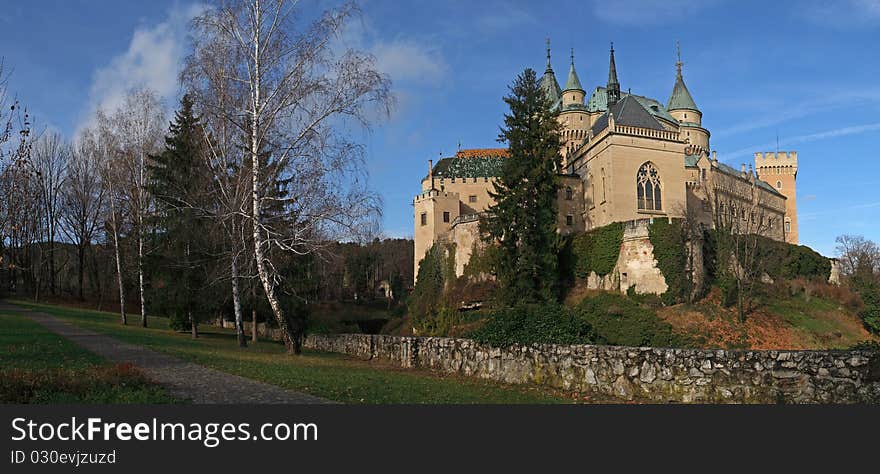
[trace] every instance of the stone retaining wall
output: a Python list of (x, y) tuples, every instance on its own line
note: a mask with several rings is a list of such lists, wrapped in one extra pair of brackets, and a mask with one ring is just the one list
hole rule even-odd
[(340, 335), (310, 335), (305, 342), (305, 348), (341, 353), (363, 358), (387, 360), (402, 367), (423, 368), (515, 384), (536, 384), (576, 392), (606, 394), (624, 398), (663, 402), (748, 403), (880, 403), (880, 353), (869, 351), (760, 351), (641, 348), (581, 345), (549, 345), (515, 346), (502, 349), (479, 344), (469, 339), (344, 334)]

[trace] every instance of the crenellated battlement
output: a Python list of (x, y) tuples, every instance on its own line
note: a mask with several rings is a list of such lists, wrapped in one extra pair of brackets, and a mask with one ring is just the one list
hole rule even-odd
[(434, 189), (435, 190), (429, 190), (415, 196), (414, 200), (414, 204), (416, 204), (428, 200), (438, 198), (445, 198), (459, 200), (460, 198), (460, 194), (456, 192), (450, 192), (442, 191)]
[(755, 165), (756, 169), (767, 168), (775, 168), (779, 167), (790, 168), (797, 168), (798, 164), (797, 151), (791, 151), (789, 152), (757, 152), (754, 154), (755, 160)]

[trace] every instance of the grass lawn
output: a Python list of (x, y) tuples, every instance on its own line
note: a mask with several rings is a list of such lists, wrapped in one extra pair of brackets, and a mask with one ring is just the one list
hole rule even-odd
[(301, 356), (286, 356), (282, 344), (264, 340), (245, 349), (238, 348), (232, 331), (205, 325), (199, 340), (192, 340), (188, 333), (179, 333), (169, 330), (167, 320), (163, 318), (149, 318), (150, 329), (141, 328), (135, 320), (127, 326), (121, 326), (117, 314), (22, 302), (15, 302), (20, 305), (51, 314), (84, 328), (110, 335), (124, 341), (145, 346), (216, 369), (341, 402), (354, 403), (565, 403), (575, 401), (565, 394), (532, 387), (506, 385), (489, 381), (453, 376), (444, 376), (424, 371), (398, 369), (340, 355), (308, 351)]
[(130, 366), (111, 363), (68, 340), (49, 331), (37, 323), (19, 315), (0, 312), (0, 403), (168, 403), (176, 401), (161, 388), (148, 381), (140, 372)]

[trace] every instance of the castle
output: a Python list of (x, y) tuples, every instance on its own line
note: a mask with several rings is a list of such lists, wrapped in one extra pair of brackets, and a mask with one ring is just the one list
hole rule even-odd
[[(664, 104), (655, 99), (621, 91), (612, 43), (606, 86), (590, 90), (589, 99), (576, 72), (573, 51), (565, 88), (560, 87), (553, 70), (548, 40), (547, 65), (539, 85), (553, 105), (562, 126), (560, 188), (557, 196), (559, 233), (582, 232), (615, 222), (631, 222), (662, 218), (684, 218), (710, 228), (723, 226), (735, 232), (755, 233), (792, 243), (798, 243), (796, 197), (797, 152), (755, 153), (754, 169), (743, 164), (739, 171), (718, 161), (716, 152), (710, 150), (710, 131), (702, 125), (702, 114), (684, 82), (680, 57), (676, 64), (676, 76), (670, 97)], [(428, 175), (421, 180), (421, 193), (414, 198), (415, 276), (426, 251), (437, 241), (455, 243), (455, 274), (461, 275), (479, 238), (478, 217), (494, 204), (490, 192), (508, 154), (506, 148), (460, 150), (453, 156), (429, 163)]]

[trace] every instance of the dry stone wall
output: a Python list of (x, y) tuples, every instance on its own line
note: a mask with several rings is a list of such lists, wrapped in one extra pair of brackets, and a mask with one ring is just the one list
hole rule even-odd
[(310, 349), (341, 353), (363, 358), (389, 361), (401, 367), (419, 368), (516, 384), (536, 384), (569, 391), (606, 394), (623, 398), (662, 402), (709, 403), (880, 403), (880, 353), (872, 351), (744, 351), (648, 348), (582, 345), (539, 345), (498, 348), (482, 345), (469, 339), (342, 334), (340, 335), (308, 335), (304, 345)]

